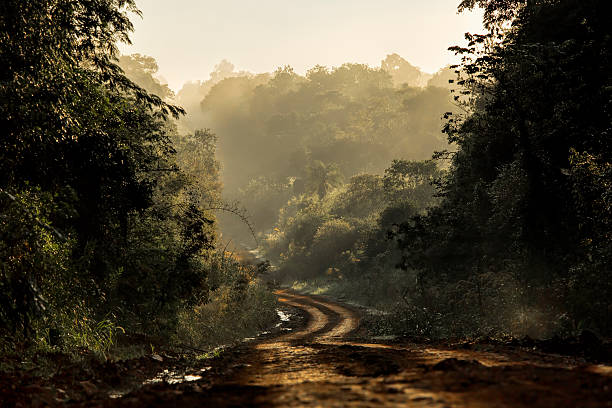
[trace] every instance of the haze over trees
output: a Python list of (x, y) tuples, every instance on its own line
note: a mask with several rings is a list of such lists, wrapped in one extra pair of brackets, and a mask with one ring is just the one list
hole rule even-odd
[[(395, 53), (386, 57), (378, 69), (350, 63), (332, 69), (316, 66), (303, 77), (286, 67), (265, 75), (242, 74), (220, 81), (208, 91), (194, 115), (217, 131), (226, 196), (240, 199), (251, 214), (269, 256), (277, 261), (286, 275), (319, 274), (355, 275), (345, 281), (357, 281), (375, 269), (367, 265), (369, 233), (384, 241), (384, 231), (390, 231), (403, 255), (395, 258), (380, 248), (388, 276), (396, 276), (395, 264), (405, 269), (401, 313), (409, 328), (430, 336), (473, 335), (484, 331), (539, 336), (575, 332), (584, 326), (606, 333), (609, 329), (609, 285), (595, 283), (605, 279), (610, 249), (608, 192), (609, 142), (609, 85), (608, 28), (600, 17), (609, 11), (603, 2), (547, 1), (530, 2), (463, 1), (459, 8), (484, 7), (486, 35), (466, 34), (467, 46), (451, 48), (465, 58), (460, 66), (444, 68), (430, 78)], [(391, 185), (382, 183), (384, 176), (402, 167), (404, 198), (397, 201), (385, 196)], [(438, 161), (423, 177), (412, 173), (420, 164), (409, 160), (427, 160), (435, 150)], [(397, 206), (405, 209), (383, 227), (384, 214)], [(413, 189), (434, 181), (438, 190), (418, 195)], [(332, 253), (353, 260), (339, 267)], [(371, 279), (384, 283), (386, 273)], [(229, 223), (228, 233), (241, 236)], [(437, 131), (445, 130), (447, 141)]]
[[(271, 229), (277, 220), (279, 211), (290, 197), (317, 190), (321, 198), (340, 182), (364, 172), (379, 174), (396, 158), (422, 160), (430, 158), (433, 152), (448, 147), (440, 130), (443, 123), (442, 113), (454, 111), (447, 81), (445, 87), (425, 86), (429, 77), (394, 53), (382, 61), (382, 69), (348, 63), (336, 68), (315, 66), (303, 76), (297, 74), (289, 67), (280, 68), (273, 73), (256, 75), (234, 71), (230, 63), (222, 62), (208, 81), (188, 84), (177, 93), (177, 100), (190, 100), (187, 118), (183, 123), (186, 127), (195, 125), (213, 129), (219, 138), (218, 149), (225, 197), (230, 201), (239, 200), (249, 213), (257, 231), (263, 232)], [(252, 244), (244, 227), (227, 218), (222, 218), (222, 228), (233, 237)], [(328, 174), (334, 174), (334, 180), (314, 180)], [(203, 95), (197, 108), (192, 98)]]

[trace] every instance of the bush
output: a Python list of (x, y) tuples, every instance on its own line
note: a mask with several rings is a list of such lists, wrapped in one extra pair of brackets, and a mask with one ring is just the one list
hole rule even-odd
[(325, 267), (334, 266), (344, 252), (353, 248), (358, 237), (358, 233), (347, 221), (340, 219), (333, 219), (326, 222), (319, 227), (313, 239), (313, 243), (311, 249), (311, 262), (320, 267)]
[(83, 293), (87, 290), (88, 282), (77, 279), (68, 279), (77, 271), (72, 262), (71, 253), (74, 242), (51, 226), (48, 217), (56, 209), (51, 195), (43, 193), (37, 189), (28, 189), (13, 195), (0, 191), (0, 211), (3, 215), (0, 219), (0, 326), (7, 335), (19, 339), (37, 339), (44, 324), (55, 324), (55, 313), (70, 310), (75, 304), (75, 296)]
[(252, 336), (272, 325), (277, 320), (276, 307), (276, 298), (258, 279), (257, 274), (259, 269), (255, 266), (241, 264), (236, 261), (221, 254), (216, 254), (211, 262), (215, 266), (211, 269), (217, 271), (211, 274), (210, 287), (214, 288), (207, 297), (202, 299), (193, 306), (185, 307), (179, 312), (177, 329), (173, 341), (178, 344), (200, 349), (206, 349), (228, 343), (244, 337)]
[(397, 312), (397, 317), (401, 322), (401, 331), (407, 334), (425, 336), (431, 338), (444, 338), (455, 337), (466, 338), (482, 336), (499, 337), (511, 336), (520, 337), (527, 335), (537, 338), (544, 338), (559, 330), (559, 314), (558, 304), (548, 290), (537, 293), (530, 293), (514, 274), (506, 271), (491, 271), (472, 275), (468, 279), (452, 282), (442, 279), (412, 285), (404, 294), (404, 303)]

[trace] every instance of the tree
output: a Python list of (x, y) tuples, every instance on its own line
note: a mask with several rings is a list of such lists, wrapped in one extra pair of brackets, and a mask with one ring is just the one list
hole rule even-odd
[(174, 93), (169, 88), (167, 84), (163, 84), (154, 76), (159, 70), (156, 60), (152, 57), (138, 54), (134, 54), (129, 56), (124, 55), (119, 58), (118, 65), (124, 72), (126, 77), (145, 90), (149, 93), (157, 96), (163, 100), (173, 97)]
[[(127, 41), (131, 27), (127, 12), (138, 12), (132, 0), (91, 1), (37, 0), (26, 2), (9, 0), (0, 4), (0, 192), (3, 196), (1, 206), (10, 216), (0, 224), (0, 234), (3, 238), (0, 253), (1, 324), (11, 320), (14, 327), (30, 328), (41, 321), (40, 299), (47, 299), (46, 325), (38, 326), (43, 332), (54, 324), (71, 331), (70, 322), (94, 321), (112, 310), (127, 314), (138, 298), (120, 291), (118, 282), (127, 283), (145, 275), (139, 286), (160, 287), (173, 276), (181, 290), (152, 293), (144, 318), (168, 305), (176, 305), (185, 294), (185, 287), (195, 288), (205, 277), (200, 269), (187, 265), (214, 240), (208, 228), (212, 221), (191, 203), (181, 210), (168, 211), (161, 217), (153, 208), (161, 186), (174, 176), (173, 198), (177, 199), (186, 184), (175, 171), (174, 150), (167, 118), (182, 114), (182, 109), (168, 104), (128, 79), (117, 63), (116, 41)], [(138, 69), (150, 76), (155, 69), (154, 60), (137, 57)], [(149, 229), (161, 232), (155, 236), (145, 234), (140, 228), (145, 219)], [(152, 248), (161, 256), (147, 256), (143, 253)], [(9, 299), (21, 299), (18, 308)], [(190, 282), (191, 286), (183, 286), (180, 280)]]
[(308, 168), (306, 183), (311, 192), (316, 192), (319, 198), (323, 198), (330, 189), (340, 184), (342, 180), (342, 176), (339, 172), (337, 166), (333, 164), (326, 165), (320, 161), (314, 161)]
[(481, 7), (484, 11), (483, 23), (487, 29), (493, 29), (498, 28), (503, 24), (508, 22), (518, 15), (520, 8), (528, 2), (528, 0), (462, 0), (458, 8), (460, 12), (467, 9), (472, 9), (475, 7)]
[(414, 87), (421, 87), (426, 85), (431, 75), (424, 73), (418, 68), (412, 65), (399, 55), (394, 53), (387, 56), (381, 63), (381, 69), (387, 72), (393, 79), (394, 84), (397, 88), (403, 85)]
[[(465, 86), (456, 99), (463, 102), (468, 114), (462, 118), (450, 114), (445, 130), (457, 149), (451, 156), (453, 164), (441, 188), (442, 204), (425, 217), (418, 217), (401, 227), (405, 266), (418, 269), (423, 282), (433, 285), (452, 285), (463, 280), (475, 279), (491, 271), (512, 276), (523, 290), (519, 305), (537, 310), (555, 310), (556, 317), (550, 317), (551, 327), (562, 314), (571, 316), (575, 325), (582, 322), (602, 331), (610, 331), (609, 314), (598, 312), (609, 308), (610, 288), (605, 285), (590, 291), (584, 289), (605, 274), (609, 247), (609, 235), (586, 220), (609, 218), (598, 204), (585, 211), (583, 192), (590, 191), (594, 200), (605, 203), (606, 188), (600, 181), (610, 161), (610, 101), (608, 87), (611, 80), (610, 29), (602, 16), (610, 13), (610, 3), (605, 1), (491, 1), (462, 1), (460, 9), (479, 5), (485, 7), (485, 25), (491, 30), (485, 35), (466, 35), (468, 46), (451, 48), (464, 56), (459, 85)], [(587, 243), (598, 235), (596, 257)]]
[(384, 171), (383, 182), (385, 193), (390, 202), (410, 201), (414, 207), (422, 211), (435, 204), (434, 197), (435, 189), (434, 184), (441, 175), (434, 161), (421, 161), (393, 160), (391, 166)]

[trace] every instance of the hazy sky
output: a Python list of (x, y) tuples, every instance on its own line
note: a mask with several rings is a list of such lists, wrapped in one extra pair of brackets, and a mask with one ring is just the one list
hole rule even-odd
[(447, 48), (463, 41), (463, 32), (481, 31), (481, 12), (457, 14), (456, 9), (459, 0), (236, 0), (212, 1), (193, 0), (136, 0), (144, 18), (132, 17), (135, 30), (131, 37), (134, 45), (119, 47), (124, 54), (138, 53), (154, 56), (160, 67), (160, 75), (177, 91), (185, 81), (206, 79), (217, 63), (226, 58), (240, 70), (255, 72), (270, 72), (283, 65), (290, 65), (300, 74), (315, 65), (337, 66), (348, 61), (377, 66), (386, 55), (395, 52), (425, 71), (432, 72), (455, 60)]

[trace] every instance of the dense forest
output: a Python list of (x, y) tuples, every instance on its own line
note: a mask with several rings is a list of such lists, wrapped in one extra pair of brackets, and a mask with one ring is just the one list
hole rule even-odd
[[(176, 94), (157, 78), (158, 66), (154, 56), (119, 54), (118, 43), (128, 41), (133, 27), (127, 13), (139, 13), (133, 0), (4, 0), (0, 8), (0, 352), (19, 361), (44, 353), (91, 353), (103, 360), (152, 351), (153, 343), (176, 349), (203, 351), (265, 330), (277, 323), (276, 299), (269, 287), (281, 285), (305, 293), (330, 295), (376, 311), (364, 323), (373, 335), (398, 335), (423, 339), (476, 338), (571, 338), (588, 333), (598, 339), (612, 336), (612, 63), (611, 2), (604, 0), (462, 0), (458, 11), (480, 7), (484, 10), (484, 34), (466, 34), (464, 43), (450, 46), (462, 62), (427, 75), (398, 54), (387, 55), (377, 68), (349, 62), (336, 68), (315, 65), (302, 76), (287, 65), (269, 73), (238, 72), (228, 60), (220, 62), (207, 80), (186, 83)], [(249, 250), (260, 258), (244, 259)]]
[(473, 7), (477, 3), (485, 8), (485, 24), (489, 31), (484, 35), (466, 35), (469, 45), (452, 49), (464, 56), (458, 83), (464, 87), (458, 99), (465, 108), (465, 114), (451, 116), (444, 128), (453, 149), (438, 157), (450, 160), (451, 166), (439, 187), (440, 203), (425, 215), (401, 222), (396, 236), (403, 253), (401, 266), (416, 273), (407, 319), (408, 326), (439, 336), (491, 333), (527, 334), (540, 337), (577, 334), (586, 328), (609, 336), (612, 312), (610, 274), (612, 242), (610, 233), (611, 127), (611, 80), (610, 27), (605, 17), (611, 10), (609, 1), (466, 1), (459, 8)]
[[(302, 77), (286, 66), (273, 73), (256, 75), (236, 71), (224, 60), (208, 81), (188, 84), (176, 95), (189, 110), (183, 126), (213, 128), (218, 136), (225, 199), (242, 203), (252, 220), (261, 250), (277, 268), (276, 279), (316, 291), (345, 296), (394, 312), (386, 330), (433, 337), (499, 335), (544, 337), (576, 334), (587, 328), (603, 333), (610, 333), (610, 287), (606, 279), (610, 257), (609, 153), (610, 101), (609, 30), (602, 18), (609, 9), (601, 2), (463, 2), (459, 8), (484, 7), (486, 34), (466, 34), (466, 44), (450, 48), (462, 57), (462, 63), (428, 76), (396, 54), (388, 55), (377, 69), (353, 63), (330, 69), (316, 65)], [(224, 235), (251, 247), (256, 246), (247, 227), (222, 216)]]
[[(435, 86), (417, 87), (417, 80), (422, 77), (419, 71), (397, 55), (389, 55), (381, 66), (393, 66), (395, 76), (409, 81), (396, 85), (390, 72), (357, 64), (348, 64), (332, 69), (316, 66), (301, 77), (289, 67), (281, 68), (271, 74), (251, 75), (233, 71), (229, 62), (221, 63), (209, 81), (201, 85), (203, 93), (217, 78), (224, 78), (209, 89), (199, 105), (193, 108), (185, 121), (186, 125), (213, 129), (218, 136), (218, 157), (223, 164), (222, 177), (225, 199), (230, 202), (238, 200), (247, 210), (258, 232), (270, 231), (278, 219), (279, 211), (291, 197), (316, 193), (321, 198), (344, 180), (363, 173), (380, 174), (396, 158), (419, 160), (429, 159), (434, 151), (446, 148), (447, 143), (440, 131), (443, 123), (441, 113), (454, 110), (447, 88)], [(231, 219), (224, 219), (223, 230), (253, 246), (253, 240), (244, 234), (250, 231)], [(183, 89), (176, 97), (181, 100)]]
[[(2, 119), (0, 201), (2, 212), (0, 251), (0, 312), (1, 342), (3, 350), (84, 347), (100, 353), (109, 352), (119, 334), (160, 336), (191, 344), (217, 342), (246, 328), (241, 323), (220, 325), (226, 314), (250, 314), (247, 333), (276, 318), (271, 297), (256, 281), (257, 267), (242, 265), (218, 249), (216, 219), (212, 210), (218, 202), (220, 187), (215, 135), (205, 129), (179, 135), (176, 122), (184, 109), (166, 102), (171, 92), (150, 75), (156, 64), (151, 58), (127, 59), (118, 57), (116, 41), (126, 41), (132, 26), (125, 13), (136, 10), (133, 1), (84, 2), (40, 0), (32, 2), (11, 1), (1, 4), (1, 100)], [(214, 332), (196, 331), (194, 326), (210, 324)], [(258, 307), (257, 313), (245, 307), (250, 301)]]

